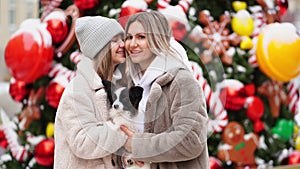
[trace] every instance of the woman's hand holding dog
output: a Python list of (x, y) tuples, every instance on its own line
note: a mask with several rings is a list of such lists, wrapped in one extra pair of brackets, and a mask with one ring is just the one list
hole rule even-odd
[(124, 146), (124, 147), (126, 150), (126, 151), (131, 153), (132, 151), (132, 149), (131, 145), (133, 132), (126, 127), (127, 126), (121, 125), (120, 128), (128, 137), (126, 142)]

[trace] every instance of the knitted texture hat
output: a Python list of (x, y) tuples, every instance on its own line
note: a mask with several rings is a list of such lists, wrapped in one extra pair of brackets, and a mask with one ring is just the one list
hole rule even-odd
[(75, 25), (75, 33), (80, 46), (81, 52), (87, 57), (92, 59), (101, 51), (104, 46), (110, 42), (113, 37), (121, 33), (124, 33), (124, 31), (120, 24), (114, 19), (112, 19), (100, 16), (85, 16), (87, 17), (82, 17), (77, 19)]

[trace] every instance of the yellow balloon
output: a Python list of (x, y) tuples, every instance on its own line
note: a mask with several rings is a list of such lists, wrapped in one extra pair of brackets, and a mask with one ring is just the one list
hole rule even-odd
[(254, 29), (254, 22), (249, 13), (245, 10), (239, 10), (232, 19), (231, 24), (233, 31), (237, 33), (238, 35), (245, 36), (250, 36), (252, 33)]
[(233, 9), (236, 11), (242, 10), (247, 8), (247, 3), (242, 1), (236, 1), (232, 2)]
[(54, 123), (50, 122), (47, 124), (46, 131), (46, 136), (49, 138), (54, 136)]
[(256, 54), (257, 58), (257, 62), (259, 67), (266, 75), (275, 80), (279, 81), (286, 82), (294, 78), (300, 74), (300, 39), (296, 32), (296, 28), (289, 23), (274, 23), (268, 25), (258, 37)]

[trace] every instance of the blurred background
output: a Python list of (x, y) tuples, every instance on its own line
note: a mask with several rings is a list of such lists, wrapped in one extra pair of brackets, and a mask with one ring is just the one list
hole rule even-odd
[[(67, 35), (72, 35), (71, 23), (76, 19), (73, 15), (98, 15), (111, 17), (116, 19), (148, 9), (157, 10), (168, 16), (175, 14), (178, 16), (167, 18), (173, 30), (173, 35), (186, 49), (193, 68), (194, 75), (203, 89), (207, 104), (208, 114), (210, 118), (208, 143), (211, 163), (210, 169), (232, 169), (242, 162), (244, 169), (252, 165), (262, 169), (286, 165), (300, 167), (300, 98), (300, 73), (299, 69), (300, 61), (299, 57), (300, 53), (300, 0), (250, 0), (244, 1), (222, 0), (71, 0), (0, 0), (0, 167), (18, 169), (51, 169), (53, 164), (54, 145), (53, 136), (54, 119), (59, 100), (66, 84), (74, 75), (74, 67), (80, 60), (80, 54), (75, 38), (67, 43)], [(237, 145), (241, 151), (236, 155), (224, 157), (219, 156), (219, 152), (225, 152), (224, 148), (226, 144), (224, 131), (230, 122), (237, 123), (241, 125), (245, 131), (244, 141), (255, 141), (255, 145), (244, 149), (245, 144)], [(29, 36), (16, 36), (11, 40), (12, 35), (17, 31), (25, 34), (24, 27), (19, 27), (25, 21), (32, 34), (39, 32), (44, 44), (38, 46), (44, 53), (33, 51), (35, 55), (31, 57), (25, 47), (38, 43)], [(228, 14), (228, 9), (231, 13), (229, 22), (219, 20), (223, 14)], [(45, 16), (42, 24), (47, 26), (47, 31), (42, 33), (40, 26), (41, 16)], [(10, 68), (15, 70), (14, 75), (9, 73), (5, 58), (10, 61)], [(255, 164), (243, 163), (245, 159), (255, 158)], [(11, 51), (4, 57), (6, 48)], [(60, 12), (50, 10), (54, 6)], [(39, 22), (27, 22), (36, 18)], [(267, 27), (271, 28), (264, 32), (262, 28)], [(278, 18), (281, 23), (273, 24)], [(76, 13), (64, 13), (69, 10)], [(267, 45), (271, 50), (265, 51)], [(219, 41), (221, 33), (223, 41)], [(295, 37), (295, 42), (289, 43)], [(23, 53), (26, 59), (20, 57)], [(62, 49), (64, 43), (68, 44)], [(239, 40), (238, 44), (233, 42)], [(6, 137), (11, 138), (9, 142)], [(178, 5), (179, 1), (183, 6)], [(47, 65), (50, 70), (46, 70)], [(45, 65), (44, 60), (48, 61)]]

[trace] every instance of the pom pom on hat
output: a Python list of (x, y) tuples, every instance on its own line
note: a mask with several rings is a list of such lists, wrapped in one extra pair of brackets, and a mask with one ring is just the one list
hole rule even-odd
[(85, 16), (87, 17), (82, 17), (76, 20), (75, 29), (75, 33), (80, 46), (81, 52), (87, 57), (91, 59), (92, 59), (101, 51), (104, 46), (110, 42), (113, 37), (121, 33), (124, 33), (124, 31), (120, 24), (114, 19), (109, 18), (100, 16)]

